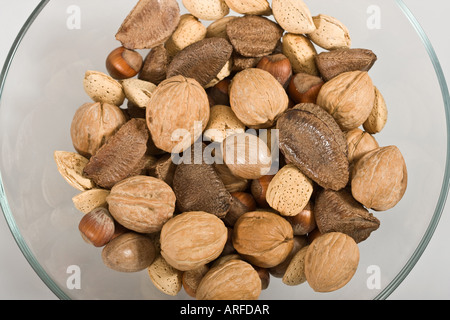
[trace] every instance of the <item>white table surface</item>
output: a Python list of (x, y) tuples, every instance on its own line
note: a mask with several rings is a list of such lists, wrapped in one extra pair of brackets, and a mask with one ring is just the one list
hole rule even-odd
[[(450, 299), (450, 252), (449, 248), (450, 238), (450, 233), (448, 229), (450, 225), (450, 204), (447, 204), (436, 232), (423, 255), (414, 268), (389, 299), (396, 300), (402, 299), (415, 300), (437, 299), (444, 300)], [(58, 299), (44, 284), (29, 265), (16, 244), (11, 234), (4, 217), (0, 214), (0, 299), (5, 300), (53, 300)], [(450, 1), (438, 0), (425, 1), (421, 0), (404, 0), (412, 12), (416, 17), (429, 37), (440, 61), (448, 82), (450, 81), (450, 47), (449, 28), (447, 20), (450, 9)], [(39, 1), (35, 0), (24, 0), (18, 1), (0, 0), (0, 66), (2, 66), (10, 47), (23, 24)]]

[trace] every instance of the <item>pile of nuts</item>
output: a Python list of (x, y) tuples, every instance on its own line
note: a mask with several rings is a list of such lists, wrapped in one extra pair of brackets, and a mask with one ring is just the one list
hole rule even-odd
[[(407, 184), (407, 170), (402, 154), (396, 146), (379, 146), (375, 137), (387, 123), (386, 101), (367, 73), (378, 59), (369, 49), (351, 48), (350, 31), (336, 18), (323, 14), (312, 16), (304, 1), (267, 0), (182, 0), (189, 14), (181, 15), (177, 0), (140, 0), (122, 23), (116, 35), (121, 45), (106, 57), (106, 73), (87, 70), (83, 83), (86, 93), (93, 100), (76, 109), (70, 130), (74, 151), (56, 151), (54, 155), (59, 173), (80, 193), (72, 199), (76, 208), (84, 214), (79, 223), (81, 237), (93, 246), (103, 248), (101, 256), (106, 266), (119, 272), (136, 272), (147, 270), (151, 282), (166, 295), (177, 295), (182, 289), (195, 299), (257, 299), (274, 276), (290, 287), (306, 283), (318, 293), (339, 290), (351, 280), (357, 269), (360, 255), (358, 245), (380, 227), (380, 221), (370, 211), (388, 211), (404, 197)], [(150, 49), (145, 58), (138, 50)], [(263, 138), (261, 132), (268, 132), (272, 139)], [(212, 22), (206, 28), (201, 20)], [(231, 9), (239, 15), (230, 15)]]

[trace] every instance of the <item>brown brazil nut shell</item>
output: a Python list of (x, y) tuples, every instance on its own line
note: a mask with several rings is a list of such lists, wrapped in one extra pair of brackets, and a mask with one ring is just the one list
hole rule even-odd
[(221, 218), (225, 217), (231, 206), (232, 198), (212, 164), (207, 164), (204, 160), (198, 161), (194, 154), (194, 149), (192, 151), (191, 163), (181, 163), (176, 166), (173, 179), (173, 189), (177, 199), (177, 207), (181, 212), (196, 211), (203, 211), (217, 216)]
[(167, 78), (173, 77), (179, 75), (189, 78), (195, 79), (202, 87), (206, 87), (219, 73), (224, 67), (230, 59), (233, 49), (231, 45), (226, 39), (220, 38), (206, 38), (191, 44), (180, 51), (172, 60), (167, 69)]
[(141, 174), (147, 164), (146, 154), (149, 137), (149, 133), (144, 119), (133, 118), (126, 123), (111, 137), (101, 147), (90, 159), (84, 169), (85, 175), (93, 180), (99, 186), (108, 189), (112, 188), (115, 184), (124, 179), (136, 175)]
[[(147, 125), (150, 131), (153, 142), (158, 148), (167, 152), (181, 152), (187, 149), (199, 137), (209, 121), (210, 109), (208, 97), (204, 89), (196, 80), (179, 75), (167, 79), (158, 85), (156, 89), (153, 93), (149, 104), (146, 109), (146, 117)], [(177, 130), (183, 131), (179, 140), (172, 136), (177, 134)], [(199, 130), (195, 130), (197, 122), (199, 125)]]
[(228, 232), (224, 223), (216, 216), (207, 212), (195, 211), (180, 214), (175, 216), (164, 224), (160, 234), (161, 250), (161, 254), (166, 260), (171, 265), (177, 269), (183, 271), (195, 269), (216, 259), (221, 253), (226, 243), (228, 236)]
[(343, 73), (324, 84), (321, 89), (317, 98), (317, 104), (326, 110), (336, 121), (342, 129), (347, 131), (359, 127), (368, 119), (373, 107), (375, 99), (375, 93), (373, 83), (367, 72), (363, 71), (352, 71)]
[(227, 27), (227, 35), (236, 52), (245, 57), (262, 57), (271, 54), (276, 48), (283, 33), (282, 28), (274, 22), (264, 17), (252, 15), (248, 15), (246, 16), (238, 17), (228, 22)]
[(360, 254), (358, 246), (354, 240), (349, 236), (338, 232), (333, 232), (324, 234), (314, 240), (308, 247), (305, 258), (305, 274), (308, 283), (315, 292), (331, 292), (339, 289), (346, 285), (353, 277), (358, 267)]
[(261, 280), (256, 270), (248, 263), (242, 260), (231, 259), (212, 268), (208, 271), (202, 279), (197, 289), (196, 296), (197, 300), (256, 300), (259, 298), (262, 288)]
[(116, 39), (121, 42), (124, 47), (130, 49), (147, 49), (155, 47), (162, 44), (169, 38), (176, 28), (180, 20), (180, 10), (177, 0), (171, 0), (161, 1), (157, 0), (140, 0), (130, 12), (121, 25), (116, 35)]
[(143, 270), (152, 264), (156, 256), (156, 249), (151, 239), (144, 235), (133, 232), (127, 232), (110, 241), (105, 247), (103, 247), (101, 256), (103, 261), (106, 266), (116, 271), (123, 272), (137, 272)]
[(366, 207), (378, 211), (385, 211), (394, 207), (403, 197), (407, 188), (408, 176), (406, 164), (402, 154), (398, 147), (394, 146), (388, 146), (375, 149), (364, 155), (355, 165), (352, 172), (351, 189), (353, 195), (355, 199)]
[(135, 176), (126, 179), (120, 182), (113, 187), (107, 199), (109, 209), (111, 214), (120, 224), (129, 229), (137, 232), (148, 233), (159, 231), (164, 223), (171, 218), (175, 209), (175, 195), (171, 188), (163, 181), (153, 177), (145, 176)]
[(352, 237), (356, 243), (360, 243), (368, 238), (372, 232), (378, 229), (380, 225), (380, 221), (362, 205), (353, 198), (350, 191), (346, 189), (339, 190), (341, 191), (322, 190), (318, 193), (315, 199), (315, 218), (317, 226), (321, 233), (338, 232), (344, 233)]
[(347, 145), (345, 136), (333, 118), (319, 106), (312, 104), (300, 104), (286, 112), (277, 120), (277, 129), (279, 129), (279, 141), (280, 149), (287, 161), (295, 165), (308, 177), (324, 188), (339, 190), (343, 188), (347, 185), (349, 178), (349, 164), (347, 156)]
[(357, 48), (338, 49), (330, 51), (324, 51), (315, 56), (315, 61), (323, 80), (328, 81), (342, 73), (353, 71), (369, 71), (375, 63), (378, 57), (370, 50)]
[(243, 214), (235, 223), (232, 237), (233, 245), (239, 254), (243, 256), (249, 262), (259, 267), (268, 268), (274, 267), (284, 261), (291, 251), (293, 246), (293, 229), (289, 222), (278, 214), (266, 211), (254, 211)]

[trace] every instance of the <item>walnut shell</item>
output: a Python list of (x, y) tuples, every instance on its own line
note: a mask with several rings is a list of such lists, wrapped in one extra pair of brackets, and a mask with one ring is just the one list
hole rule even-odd
[(249, 262), (259, 267), (268, 268), (274, 267), (284, 261), (291, 251), (293, 247), (293, 229), (289, 222), (278, 214), (266, 211), (254, 211), (243, 214), (235, 223), (232, 237), (233, 245), (239, 254), (243, 256)]
[(197, 289), (196, 295), (196, 299), (201, 300), (256, 300), (258, 299), (262, 289), (261, 280), (256, 270), (247, 262), (240, 260), (233, 259), (220, 264), (210, 269), (202, 279)]
[(278, 81), (267, 71), (257, 68), (248, 68), (236, 74), (233, 79), (230, 88), (230, 104), (233, 111), (241, 122), (250, 127), (258, 129), (271, 127), (282, 113), (287, 110), (289, 103), (289, 99), (287, 93)]
[(324, 108), (328, 113), (332, 115), (343, 131), (351, 130), (360, 126), (367, 120), (373, 108), (375, 97), (374, 85), (368, 73), (364, 71), (352, 71), (343, 73), (327, 82), (323, 85), (317, 98), (317, 104)]
[(216, 216), (207, 212), (195, 211), (183, 213), (175, 216), (164, 224), (160, 234), (161, 250), (161, 254), (171, 266), (179, 270), (183, 271), (195, 269), (216, 259), (221, 253), (226, 243), (228, 236), (228, 232), (224, 223)]
[(352, 193), (355, 199), (366, 207), (378, 211), (384, 211), (393, 208), (402, 198), (406, 192), (408, 177), (406, 163), (398, 147), (394, 146), (387, 146), (378, 148), (367, 153), (356, 163), (352, 171), (351, 188)]
[(375, 134), (381, 132), (385, 126), (387, 122), (388, 118), (388, 111), (385, 99), (378, 88), (374, 86), (375, 92), (375, 99), (373, 108), (367, 120), (364, 122), (363, 127), (367, 132), (371, 134)]
[(349, 236), (338, 232), (333, 232), (322, 235), (314, 240), (308, 247), (305, 258), (305, 274), (308, 283), (315, 292), (331, 292), (339, 289), (346, 285), (353, 277), (358, 267), (360, 254), (358, 246), (354, 240)]
[(72, 120), (70, 132), (73, 145), (76, 151), (82, 155), (88, 158), (95, 154), (98, 150), (122, 125), (126, 123), (126, 117), (120, 108), (115, 105), (97, 102), (98, 103), (85, 103), (77, 109)]
[(137, 232), (146, 233), (156, 232), (161, 230), (163, 224), (172, 217), (175, 207), (175, 195), (171, 188), (163, 181), (153, 177), (143, 176), (134, 176), (115, 184), (107, 198), (108, 205), (111, 214), (120, 224), (129, 229)]
[(170, 153), (174, 152), (177, 153), (184, 151), (196, 141), (201, 135), (209, 120), (210, 113), (210, 109), (208, 97), (203, 87), (195, 80), (178, 75), (170, 78), (160, 83), (154, 92), (147, 108), (146, 118), (153, 142), (160, 149)]
[(348, 148), (348, 158), (350, 163), (355, 162), (361, 158), (366, 153), (375, 149), (379, 147), (379, 145), (375, 138), (370, 134), (358, 128), (354, 128), (356, 129), (351, 130), (346, 133)]

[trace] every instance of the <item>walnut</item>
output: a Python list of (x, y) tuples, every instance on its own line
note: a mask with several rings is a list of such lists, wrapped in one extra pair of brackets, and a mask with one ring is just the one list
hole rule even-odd
[(210, 115), (210, 109), (208, 97), (205, 90), (196, 80), (179, 75), (167, 79), (158, 85), (153, 94), (147, 109), (146, 118), (148, 127), (151, 133), (152, 139), (156, 147), (169, 153), (185, 151), (189, 147), (198, 139), (207, 125)]
[(342, 130), (351, 130), (360, 126), (368, 119), (373, 107), (375, 99), (375, 94), (373, 82), (367, 72), (363, 71), (352, 71), (343, 73), (324, 84), (321, 89), (317, 98), (317, 104), (324, 108), (328, 113), (332, 115)]
[(405, 161), (398, 147), (394, 146), (387, 146), (378, 148), (364, 155), (355, 165), (352, 172), (351, 189), (354, 198), (366, 207), (378, 211), (384, 211), (393, 208), (402, 198), (406, 192), (408, 176)]
[(306, 280), (312, 289), (317, 292), (331, 292), (339, 289), (346, 285), (351, 280), (357, 269), (360, 255), (358, 246), (354, 240), (349, 236), (345, 234), (337, 232), (332, 232), (320, 236), (313, 241), (308, 248), (304, 259)]
[(111, 190), (110, 194), (106, 198), (111, 215), (122, 225), (127, 228), (134, 231), (144, 233), (148, 233), (160, 231), (164, 223), (172, 217), (175, 209), (175, 195), (171, 188), (163, 181), (153, 177), (143, 176), (135, 176), (123, 180), (115, 185)]
[(379, 147), (379, 145), (375, 138), (370, 134), (358, 128), (354, 128), (356, 129), (351, 130), (346, 133), (347, 142), (348, 146), (348, 157), (350, 163), (355, 162), (361, 158), (366, 153), (375, 149)]
[(197, 300), (257, 300), (261, 292), (262, 288), (261, 280), (256, 270), (248, 263), (242, 260), (233, 259), (217, 265), (210, 269), (203, 277), (197, 289), (196, 296)]
[(271, 127), (282, 113), (287, 110), (289, 102), (288, 96), (286, 92), (279, 82), (268, 72), (264, 70), (256, 68), (249, 68), (237, 73), (234, 77), (230, 89), (230, 104), (233, 111), (240, 121), (246, 125), (253, 128), (267, 128)]
[(293, 229), (289, 222), (278, 214), (266, 211), (254, 211), (243, 214), (235, 223), (232, 238), (233, 244), (237, 252), (245, 258), (249, 262), (259, 267), (268, 268), (274, 267), (284, 261), (291, 251), (293, 247)]
[(175, 216), (163, 225), (160, 236), (161, 248), (161, 254), (168, 263), (177, 269), (183, 271), (195, 269), (216, 259), (221, 253), (226, 243), (228, 236), (228, 232), (224, 223), (216, 216), (207, 212), (197, 211), (190, 211)]
[(122, 125), (126, 123), (126, 117), (119, 107), (110, 104), (97, 102), (98, 103), (86, 103), (77, 109), (72, 120), (70, 131), (73, 145), (76, 151), (82, 155), (88, 158), (95, 154), (98, 150)]

